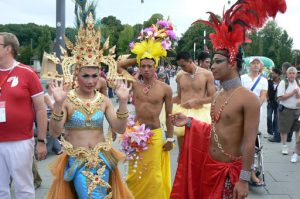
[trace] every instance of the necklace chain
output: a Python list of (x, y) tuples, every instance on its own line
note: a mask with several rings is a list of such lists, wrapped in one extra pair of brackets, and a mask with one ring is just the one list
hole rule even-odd
[(198, 66), (196, 66), (195, 72), (193, 74), (189, 74), (192, 80), (194, 80), (195, 77), (198, 70)]
[(243, 87), (239, 87), (235, 89), (231, 94), (225, 101), (221, 106), (218, 112), (217, 111), (217, 115), (215, 115), (215, 110), (216, 100), (220, 93), (220, 92), (218, 93), (213, 102), (211, 106), (211, 114), (212, 124), (211, 133), (213, 136), (213, 138), (221, 152), (230, 159), (234, 161), (242, 159), (241, 158), (241, 156), (237, 156), (239, 157), (230, 154), (226, 152), (223, 148), (218, 135), (216, 132), (216, 125), (217, 123), (220, 119), (223, 112), (225, 108), (228, 104), (228, 101), (231, 99), (235, 92), (241, 88)]

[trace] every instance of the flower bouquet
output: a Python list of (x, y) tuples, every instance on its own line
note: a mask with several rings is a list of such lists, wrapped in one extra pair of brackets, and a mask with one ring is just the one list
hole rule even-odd
[[(134, 122), (134, 116), (130, 115), (128, 120), (128, 125), (124, 134), (122, 135), (121, 140), (121, 149), (126, 155), (126, 159), (129, 160), (138, 160), (143, 158), (139, 155), (140, 152), (145, 151), (148, 149), (148, 145), (151, 144), (151, 138), (153, 134), (150, 130), (150, 129), (145, 127), (145, 124), (139, 124), (138, 122)], [(137, 161), (135, 161), (135, 166), (137, 163)]]

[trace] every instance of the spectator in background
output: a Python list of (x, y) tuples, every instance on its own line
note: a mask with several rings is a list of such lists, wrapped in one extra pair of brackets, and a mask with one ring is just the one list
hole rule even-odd
[[(266, 78), (265, 79), (261, 73), (260, 75), (260, 70), (263, 64), (263, 62), (257, 57), (253, 57), (250, 61), (250, 69), (248, 74), (241, 75), (241, 79), (242, 85), (257, 96), (260, 102), (260, 107), (264, 103), (268, 89), (268, 82)], [(263, 186), (264, 182), (256, 176), (255, 172), (252, 171), (251, 177), (252, 185), (259, 186)], [(264, 137), (268, 137), (267, 133)], [(262, 109), (263, 108), (260, 108), (260, 113)], [(257, 129), (257, 132), (259, 132), (259, 129)]]
[(19, 42), (17, 38), (14, 34), (5, 32), (0, 32), (0, 93), (0, 110), (1, 108), (0, 118), (0, 198), (11, 198), (10, 193), (10, 178), (12, 176), (16, 198), (34, 199), (35, 195), (32, 170), (34, 151), (33, 123), (35, 117), (37, 118), (38, 134), (38, 141), (36, 146), (37, 158), (39, 160), (45, 159), (47, 153), (46, 142), (46, 136), (47, 118), (44, 100), (44, 95), (43, 88), (37, 75), (30, 67), (16, 61), (19, 49)]
[[(282, 78), (280, 79), (287, 79), (286, 74), (287, 69), (292, 66), (291, 63), (287, 62), (284, 62), (282, 65)], [(292, 141), (293, 131), (291, 130), (288, 134), (287, 138), (287, 142), (291, 142)]]
[(277, 95), (277, 90), (280, 80), (281, 71), (277, 68), (273, 68), (272, 71), (272, 75), (271, 79), (268, 80), (268, 90), (267, 99), (268, 103), (267, 108), (267, 129), (269, 136), (273, 136), (268, 139), (271, 142), (280, 142), (280, 135), (278, 129), (278, 103), (276, 93)]
[(211, 60), (209, 53), (203, 51), (199, 54), (198, 59), (198, 66), (207, 70), (210, 70)]
[(297, 122), (300, 114), (300, 107), (295, 106), (300, 96), (300, 90), (299, 85), (298, 85), (296, 80), (297, 74), (297, 69), (294, 67), (289, 67), (286, 72), (287, 78), (287, 79), (282, 79), (278, 86), (277, 95), (279, 101), (278, 116), (278, 123), (279, 131), (281, 136), (282, 150), (282, 154), (284, 155), (288, 155), (289, 151), (287, 145), (286, 146), (288, 132), (293, 131), (299, 131), (299, 122)]

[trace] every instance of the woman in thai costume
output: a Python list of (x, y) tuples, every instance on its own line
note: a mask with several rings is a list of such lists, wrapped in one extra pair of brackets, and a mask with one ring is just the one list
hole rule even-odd
[[(86, 28), (81, 27), (78, 33), (75, 46), (71, 45), (70, 41), (66, 40), (67, 46), (72, 52), (72, 57), (67, 56), (65, 51), (62, 63), (64, 79), (64, 84), (53, 83), (51, 87), (54, 93), (54, 97), (55, 101), (50, 122), (50, 129), (52, 136), (57, 137), (63, 132), (62, 145), (65, 151), (50, 167), (55, 178), (46, 198), (61, 199), (74, 199), (72, 198), (87, 199), (93, 198), (102, 199), (129, 199), (133, 197), (122, 180), (117, 165), (118, 161), (123, 158), (123, 154), (114, 150), (111, 146), (112, 140), (110, 135), (105, 139), (103, 128), (103, 121), (105, 116), (113, 132), (124, 133), (126, 127), (128, 114), (127, 103), (130, 87), (127, 83), (127, 81), (117, 80), (115, 86), (115, 92), (119, 99), (119, 107), (116, 113), (111, 101), (106, 96), (95, 90), (99, 79), (100, 66), (101, 62), (115, 66), (113, 51), (111, 48), (108, 55), (104, 57), (103, 52), (108, 49), (108, 41), (104, 43), (103, 49), (99, 50), (101, 35), (100, 30), (94, 31), (94, 21), (90, 13), (88, 19)], [(76, 83), (76, 87), (72, 90), (68, 90), (73, 79)], [(75, 65), (73, 77), (69, 76), (71, 69)]]

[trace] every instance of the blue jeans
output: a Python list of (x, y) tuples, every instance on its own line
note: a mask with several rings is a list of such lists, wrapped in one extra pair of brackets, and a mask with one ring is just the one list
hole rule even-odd
[(280, 141), (280, 134), (278, 130), (278, 105), (270, 103), (268, 103), (267, 108), (267, 128), (268, 134), (273, 135), (275, 140), (278, 141)]

